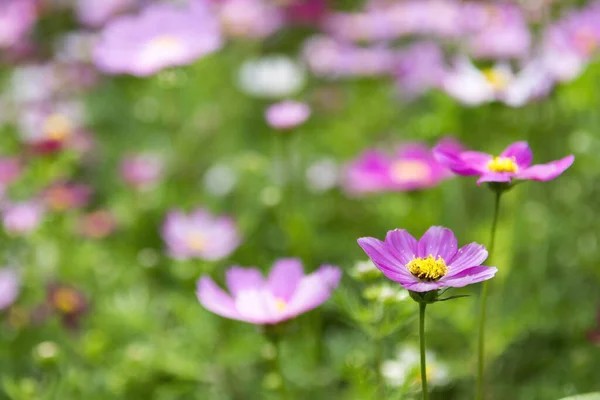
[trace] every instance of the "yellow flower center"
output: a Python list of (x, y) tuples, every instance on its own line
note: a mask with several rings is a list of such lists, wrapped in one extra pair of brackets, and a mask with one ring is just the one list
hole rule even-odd
[(77, 309), (79, 304), (79, 297), (77, 293), (73, 290), (64, 288), (65, 289), (58, 289), (54, 295), (54, 304), (57, 309), (66, 314), (74, 313)]
[(391, 177), (394, 182), (409, 182), (425, 180), (429, 177), (430, 169), (426, 163), (414, 160), (401, 160), (395, 162), (391, 167)]
[(189, 236), (188, 241), (188, 245), (192, 250), (197, 251), (202, 251), (206, 248), (207, 242), (207, 241), (204, 235), (198, 233), (194, 233)]
[(173, 35), (163, 35), (152, 39), (147, 46), (153, 50), (157, 52), (170, 52), (175, 50), (179, 50), (182, 46), (181, 40), (177, 37)]
[(415, 258), (406, 265), (410, 273), (419, 279), (425, 281), (437, 281), (448, 273), (448, 268), (445, 263), (445, 262), (439, 255), (437, 259), (430, 255), (426, 258)]
[(507, 157), (494, 157), (494, 159), (490, 161), (487, 166), (490, 171), (495, 172), (510, 172), (514, 173), (518, 171), (518, 167), (514, 159), (515, 158)]
[(287, 303), (283, 300), (279, 298), (278, 297), (275, 301), (276, 308), (279, 313), (280, 311), (280, 313), (285, 311), (287, 307)]
[(62, 141), (66, 139), (71, 133), (73, 128), (71, 122), (69, 118), (61, 114), (52, 114), (46, 118), (43, 125), (43, 131), (45, 135), (48, 139), (58, 141)]
[(502, 72), (492, 68), (483, 69), (482, 72), (488, 82), (492, 85), (494, 89), (498, 90), (503, 89), (508, 85), (509, 81), (508, 77)]

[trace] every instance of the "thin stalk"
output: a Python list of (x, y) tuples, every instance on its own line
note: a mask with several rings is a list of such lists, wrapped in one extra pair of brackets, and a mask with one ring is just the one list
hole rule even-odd
[(279, 388), (280, 400), (289, 400), (289, 394), (286, 383), (281, 364), (281, 360), (280, 356), (281, 350), (281, 341), (278, 334), (274, 334), (270, 339), (275, 348), (275, 355), (273, 359), (273, 368), (274, 372), (280, 376), (281, 382)]
[(419, 303), (419, 326), (420, 348), (420, 368), (421, 372), (422, 392), (422, 396), (423, 400), (427, 400), (428, 398), (427, 376), (426, 359), (425, 331), (425, 317), (426, 303)]
[[(485, 335), (486, 304), (488, 293), (489, 281), (485, 280), (483, 284), (480, 303), (479, 324), (478, 347), (478, 368), (477, 375), (476, 400), (483, 400), (483, 394), (484, 371)], [(490, 236), (490, 243), (488, 251), (488, 263), (493, 254), (500, 207), (501, 191), (496, 191), (495, 204), (493, 217)]]

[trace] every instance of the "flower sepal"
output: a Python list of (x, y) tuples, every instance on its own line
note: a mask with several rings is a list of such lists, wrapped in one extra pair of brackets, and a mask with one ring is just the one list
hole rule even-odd
[(512, 182), (487, 182), (488, 186), (492, 191), (496, 193), (501, 194), (513, 188), (518, 182), (519, 181), (514, 181)]
[(421, 292), (409, 291), (409, 294), (412, 299), (418, 303), (425, 304), (431, 304), (440, 301), (439, 296), (443, 290), (439, 289), (425, 292)]

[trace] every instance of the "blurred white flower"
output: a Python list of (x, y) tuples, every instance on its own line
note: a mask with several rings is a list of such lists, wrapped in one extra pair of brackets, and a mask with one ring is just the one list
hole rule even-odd
[[(406, 345), (398, 351), (396, 359), (384, 361), (381, 366), (381, 372), (384, 378), (390, 386), (401, 386), (407, 383), (418, 383), (410, 381), (416, 378), (419, 383), (421, 378), (419, 374), (420, 360), (419, 350), (416, 346)], [(426, 351), (427, 361), (427, 379), (429, 384), (433, 386), (442, 385), (448, 382), (449, 378), (449, 371), (447, 365), (439, 361), (434, 353)]]
[(223, 164), (216, 164), (207, 171), (204, 176), (204, 186), (207, 192), (216, 197), (221, 197), (230, 193), (234, 188), (238, 179), (236, 172), (233, 168)]
[(330, 158), (324, 158), (315, 162), (309, 166), (306, 172), (306, 177), (308, 188), (314, 192), (321, 192), (329, 190), (333, 188), (338, 184), (339, 178), (339, 167), (335, 160)]
[(247, 60), (241, 67), (238, 78), (238, 82), (242, 91), (249, 95), (260, 97), (273, 98), (279, 98), (292, 95), (298, 92), (304, 87), (306, 80), (306, 75), (305, 70), (301, 65), (291, 58), (281, 55), (271, 55), (259, 59)]

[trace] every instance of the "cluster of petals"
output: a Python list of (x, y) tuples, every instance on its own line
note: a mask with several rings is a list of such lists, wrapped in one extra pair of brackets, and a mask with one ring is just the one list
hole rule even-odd
[[(388, 232), (384, 242), (372, 237), (358, 238), (358, 243), (375, 265), (388, 278), (401, 284), (405, 289), (416, 292), (426, 292), (448, 287), (460, 287), (490, 279), (496, 274), (497, 268), (493, 267), (481, 266), (489, 254), (484, 246), (476, 243), (471, 243), (458, 249), (456, 235), (449, 229), (438, 226), (433, 226), (417, 241), (410, 233), (402, 229), (393, 230)], [(447, 271), (434, 280), (421, 279), (410, 272), (409, 266), (412, 261), (428, 259), (428, 257), (444, 264)]]
[(226, 283), (229, 290), (229, 294), (222, 289), (208, 276), (204, 276), (198, 281), (197, 294), (200, 303), (207, 309), (224, 317), (260, 325), (272, 325), (288, 320), (317, 307), (327, 300), (339, 283), (341, 272), (339, 268), (327, 265), (320, 267), (317, 271), (307, 275), (304, 274), (301, 261), (293, 258), (280, 259), (275, 262), (269, 275), (266, 280), (258, 269), (252, 268), (232, 267), (226, 271)]

